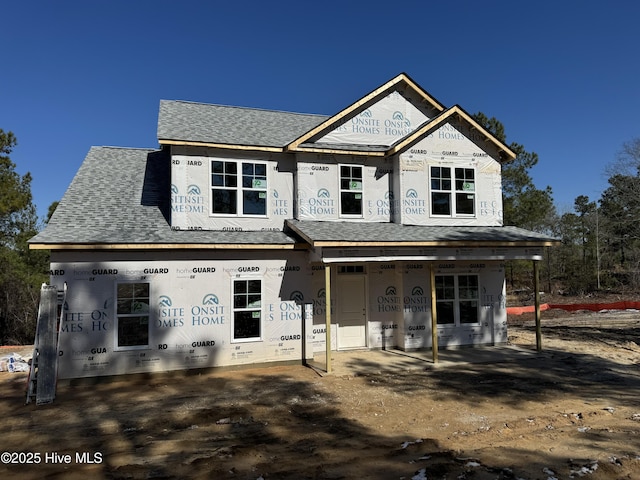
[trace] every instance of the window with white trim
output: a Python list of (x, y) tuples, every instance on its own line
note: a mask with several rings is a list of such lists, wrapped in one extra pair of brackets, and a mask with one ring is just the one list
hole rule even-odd
[(431, 207), (431, 212), (433, 216), (466, 217), (471, 217), (475, 215), (475, 203), (476, 199), (475, 186), (475, 171), (473, 168), (449, 167), (431, 166), (430, 171)]
[(262, 281), (259, 279), (233, 279), (233, 340), (240, 341), (260, 340), (262, 335)]
[(471, 324), (479, 322), (479, 284), (478, 275), (435, 275), (436, 304), (437, 325), (450, 325)]
[(354, 165), (340, 165), (340, 207), (341, 215), (359, 217), (363, 216), (363, 167)]
[(211, 163), (211, 214), (216, 215), (245, 216), (267, 216), (267, 162), (242, 161), (214, 159)]
[(149, 288), (149, 283), (144, 282), (136, 283), (118, 283), (116, 287), (116, 296), (117, 294), (116, 309), (116, 349), (126, 349), (147, 348), (149, 345), (149, 307), (150, 303)]

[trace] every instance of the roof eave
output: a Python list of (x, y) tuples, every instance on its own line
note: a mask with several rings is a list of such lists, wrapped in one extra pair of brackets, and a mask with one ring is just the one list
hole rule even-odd
[(192, 243), (188, 244), (176, 243), (166, 243), (160, 244), (148, 243), (136, 243), (132, 244), (114, 243), (29, 243), (29, 248), (33, 250), (113, 250), (111, 251), (122, 250), (128, 251), (135, 250), (303, 250), (308, 248), (308, 244), (297, 242), (295, 243), (267, 244), (252, 244), (238, 243), (234, 244), (206, 243)]
[(242, 145), (218, 143), (194, 141), (182, 140), (159, 139), (160, 145), (175, 146), (186, 146), (199, 147), (214, 148), (241, 151), (258, 151), (274, 153), (281, 153), (284, 151), (284, 147), (251, 145)]
[(373, 247), (452, 247), (460, 248), (461, 247), (494, 247), (498, 248), (517, 247), (547, 247), (556, 246), (561, 242), (551, 241), (467, 241), (462, 240), (450, 241), (369, 241), (336, 241), (318, 240), (309, 242), (314, 247), (332, 248)]
[(499, 140), (479, 124), (465, 111), (460, 106), (455, 105), (428, 121), (421, 127), (408, 135), (387, 151), (385, 155), (393, 155), (402, 152), (418, 141), (428, 132), (451, 117), (457, 115), (470, 124), (476, 130), (482, 133), (485, 137), (487, 141), (493, 143), (500, 153), (502, 161), (506, 162), (514, 160), (517, 155), (507, 146)]

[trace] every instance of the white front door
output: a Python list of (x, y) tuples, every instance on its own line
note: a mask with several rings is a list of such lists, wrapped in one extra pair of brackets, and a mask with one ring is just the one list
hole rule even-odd
[(366, 309), (365, 278), (365, 274), (339, 274), (337, 277), (337, 323), (339, 324), (338, 331), (338, 349), (361, 348), (366, 347)]

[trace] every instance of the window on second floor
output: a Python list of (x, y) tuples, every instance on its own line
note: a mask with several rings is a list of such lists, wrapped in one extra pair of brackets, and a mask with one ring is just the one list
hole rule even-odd
[(475, 215), (475, 203), (476, 199), (475, 184), (475, 170), (472, 168), (457, 168), (432, 166), (430, 170), (431, 212), (433, 216), (444, 216), (455, 217), (462, 216), (467, 217)]
[(267, 163), (259, 162), (228, 160), (211, 160), (211, 213), (215, 215), (248, 216), (265, 216), (267, 203)]
[(341, 215), (346, 216), (361, 217), (363, 214), (363, 167), (351, 165), (340, 165), (340, 209)]

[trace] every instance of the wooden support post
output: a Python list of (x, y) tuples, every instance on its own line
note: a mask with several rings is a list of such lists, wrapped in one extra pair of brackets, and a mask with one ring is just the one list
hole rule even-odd
[(326, 372), (331, 374), (331, 268), (330, 264), (325, 264), (325, 313), (326, 327), (325, 325), (326, 333)]
[(534, 288), (535, 292), (534, 296), (535, 300), (535, 313), (536, 335), (536, 346), (538, 352), (542, 351), (542, 344), (541, 321), (540, 294), (539, 277), (539, 269), (538, 265), (539, 261), (535, 260), (534, 259), (533, 264)]
[(434, 265), (432, 262), (430, 265), (430, 277), (431, 299), (431, 320), (432, 342), (432, 356), (434, 364), (438, 363), (438, 346), (437, 323), (437, 308), (435, 280), (435, 272)]

